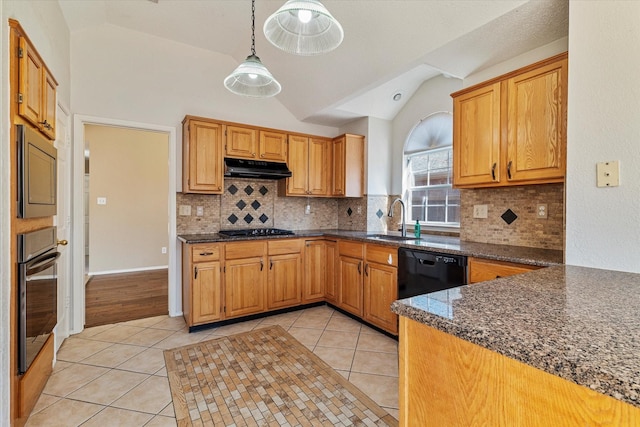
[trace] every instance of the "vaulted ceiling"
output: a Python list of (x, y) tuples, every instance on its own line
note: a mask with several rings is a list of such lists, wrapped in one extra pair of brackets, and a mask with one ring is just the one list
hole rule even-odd
[[(323, 4), (340, 21), (345, 33), (344, 41), (338, 49), (325, 55), (313, 57), (301, 57), (287, 54), (272, 46), (263, 35), (262, 26), (266, 18), (283, 4), (286, 0), (256, 0), (256, 50), (259, 57), (284, 88), (277, 99), (300, 120), (324, 125), (337, 126), (359, 117), (370, 116), (391, 120), (423, 82), (440, 74), (461, 78), (564, 37), (568, 35), (568, 0), (323, 0)], [(72, 34), (88, 27), (108, 23), (231, 56), (240, 63), (250, 54), (251, 38), (251, 0), (58, 0)], [(399, 91), (403, 98), (396, 103), (391, 97)]]

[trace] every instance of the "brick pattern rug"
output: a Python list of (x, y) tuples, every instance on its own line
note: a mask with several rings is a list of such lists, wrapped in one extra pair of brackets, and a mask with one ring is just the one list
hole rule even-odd
[(398, 426), (398, 421), (279, 326), (274, 326), (164, 351), (164, 355), (178, 426), (354, 426)]

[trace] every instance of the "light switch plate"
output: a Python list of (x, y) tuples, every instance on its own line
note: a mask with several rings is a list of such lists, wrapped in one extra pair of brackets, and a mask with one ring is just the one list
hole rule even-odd
[(488, 216), (488, 207), (485, 203), (485, 205), (474, 205), (473, 218), (487, 218)]
[(597, 177), (597, 187), (614, 187), (619, 186), (619, 161), (608, 161), (606, 162), (601, 162), (597, 163), (596, 167)]
[(182, 216), (190, 216), (191, 214), (191, 206), (189, 205), (180, 205), (179, 208), (179, 215)]
[(98, 197), (97, 200), (97, 204), (100, 205), (105, 205), (107, 204), (107, 200), (106, 197)]

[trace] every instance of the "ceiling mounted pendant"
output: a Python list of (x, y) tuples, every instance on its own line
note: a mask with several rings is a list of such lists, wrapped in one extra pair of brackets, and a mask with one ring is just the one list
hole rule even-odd
[(252, 36), (251, 53), (224, 81), (225, 87), (234, 94), (251, 97), (264, 98), (277, 95), (281, 90), (281, 86), (278, 82), (261, 62), (255, 51), (255, 0), (252, 0)]
[(264, 33), (266, 37), (273, 45), (286, 52), (298, 55), (309, 56), (327, 53), (337, 48), (341, 43), (344, 37), (344, 33), (341, 25), (318, 0), (289, 0), (266, 20), (264, 26)]

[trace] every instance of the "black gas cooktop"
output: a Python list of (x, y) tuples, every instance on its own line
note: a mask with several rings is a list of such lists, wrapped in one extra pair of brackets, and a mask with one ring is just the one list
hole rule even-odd
[(274, 228), (258, 228), (254, 229), (246, 229), (224, 230), (219, 231), (219, 235), (230, 237), (257, 236), (264, 236), (287, 235), (294, 235), (293, 231)]

